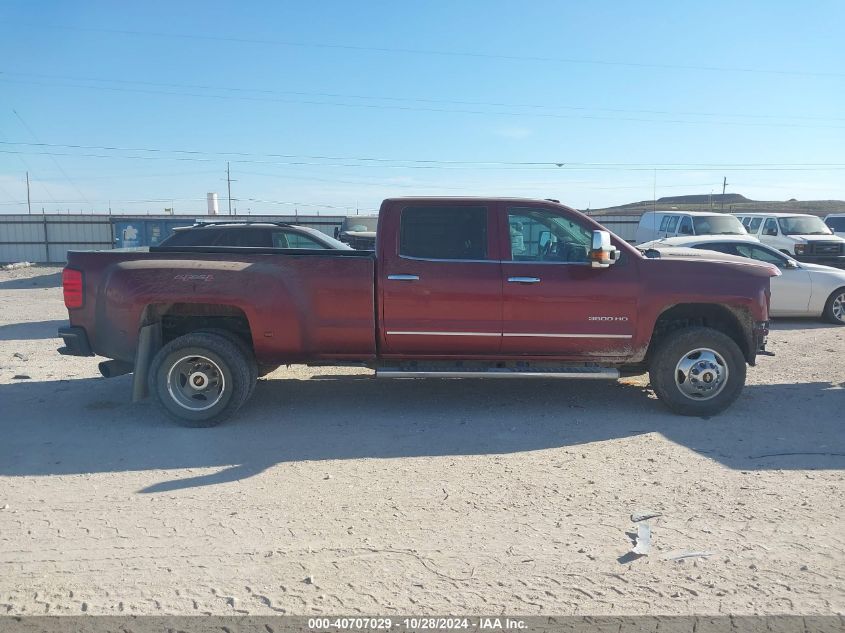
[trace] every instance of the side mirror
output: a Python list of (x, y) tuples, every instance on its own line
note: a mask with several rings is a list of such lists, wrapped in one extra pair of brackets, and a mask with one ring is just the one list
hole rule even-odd
[(606, 268), (618, 261), (620, 251), (611, 245), (610, 232), (602, 230), (594, 230), (592, 236), (592, 247), (589, 256), (592, 268)]
[(795, 269), (799, 268), (798, 262), (792, 259), (787, 259), (785, 266), (788, 269)]
[(539, 247), (541, 251), (545, 249), (552, 240), (551, 232), (547, 230), (544, 230), (539, 233), (538, 243), (539, 241)]

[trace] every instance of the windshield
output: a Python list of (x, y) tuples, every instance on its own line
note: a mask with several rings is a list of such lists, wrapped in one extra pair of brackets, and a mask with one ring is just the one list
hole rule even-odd
[(795, 216), (777, 219), (781, 232), (786, 235), (829, 235), (832, 233), (830, 229), (819, 217), (813, 216)]
[(734, 216), (730, 215), (714, 215), (710, 216), (701, 216), (693, 217), (693, 223), (696, 235), (745, 235), (747, 232), (740, 221)]
[(377, 232), (378, 217), (364, 217), (357, 216), (345, 218), (342, 231), (367, 232)]

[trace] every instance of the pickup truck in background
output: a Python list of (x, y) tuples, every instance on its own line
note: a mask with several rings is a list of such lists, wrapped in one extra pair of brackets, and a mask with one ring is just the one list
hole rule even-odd
[(350, 216), (343, 219), (341, 226), (335, 229), (335, 238), (355, 249), (360, 250), (374, 250), (378, 223), (378, 216)]
[(60, 329), (64, 354), (107, 357), (100, 367), (104, 376), (133, 372), (133, 400), (152, 395), (168, 414), (190, 426), (211, 426), (238, 410), (251, 394), (259, 373), (283, 364), (357, 364), (373, 368), (378, 378), (571, 378), (608, 379), (649, 372), (652, 388), (670, 409), (684, 415), (709, 416), (732, 404), (743, 389), (747, 368), (764, 349), (768, 330), (769, 281), (778, 269), (752, 262), (718, 262), (699, 259), (650, 259), (579, 212), (552, 201), (499, 198), (389, 198), (381, 206), (375, 251), (223, 247), (159, 246), (147, 252), (71, 252), (62, 278), (71, 326)]

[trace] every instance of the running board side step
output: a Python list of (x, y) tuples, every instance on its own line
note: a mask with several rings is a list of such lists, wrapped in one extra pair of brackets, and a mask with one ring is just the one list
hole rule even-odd
[(376, 378), (513, 378), (564, 379), (603, 379), (614, 380), (620, 377), (619, 369), (611, 368), (574, 366), (549, 369), (488, 368), (483, 370), (454, 368), (439, 370), (428, 370), (393, 368), (376, 368)]

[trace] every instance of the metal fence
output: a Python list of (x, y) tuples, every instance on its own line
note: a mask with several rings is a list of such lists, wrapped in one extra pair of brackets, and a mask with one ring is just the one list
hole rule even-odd
[(591, 216), (591, 218), (622, 239), (628, 241), (634, 241), (636, 232), (641, 217), (638, 213), (637, 215), (603, 215)]
[(43, 263), (65, 263), (68, 250), (94, 250), (155, 245), (169, 235), (175, 227), (193, 224), (195, 220), (224, 222), (228, 221), (283, 222), (312, 227), (333, 237), (335, 228), (341, 225), (343, 216), (223, 216), (186, 216), (182, 217), (169, 215), (145, 216), (122, 216), (70, 214), (45, 214), (41, 215), (0, 215), (0, 263), (28, 261)]

